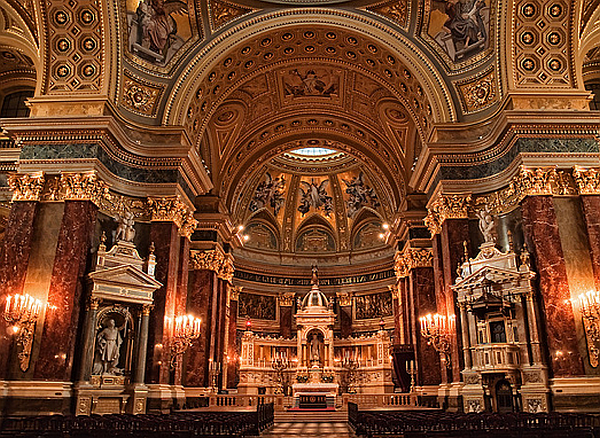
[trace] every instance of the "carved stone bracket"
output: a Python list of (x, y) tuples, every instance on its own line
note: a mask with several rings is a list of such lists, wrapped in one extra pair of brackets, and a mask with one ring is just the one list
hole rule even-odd
[(9, 186), (13, 194), (12, 201), (39, 201), (45, 184), (45, 177), (43, 171), (30, 174), (15, 174), (9, 175), (8, 180)]
[(420, 267), (432, 267), (433, 259), (433, 249), (413, 248), (408, 247), (402, 253), (396, 252), (394, 268), (397, 279), (407, 277), (412, 269)]
[(189, 238), (197, 226), (198, 222), (194, 219), (193, 214), (188, 208), (180, 199), (179, 197), (174, 197), (170, 198), (148, 198), (148, 204), (152, 221), (170, 221), (175, 223), (179, 228), (179, 233), (183, 236)]
[(429, 229), (432, 235), (434, 235), (440, 232), (443, 222), (447, 219), (459, 219), (468, 218), (469, 206), (471, 202), (472, 198), (470, 194), (464, 195), (444, 195), (442, 194), (432, 203), (428, 209), (428, 213), (424, 220), (424, 222)]
[(210, 270), (217, 273), (217, 277), (226, 281), (231, 282), (233, 278), (234, 270), (233, 257), (218, 249), (213, 249), (204, 251), (198, 250), (190, 250), (190, 270)]

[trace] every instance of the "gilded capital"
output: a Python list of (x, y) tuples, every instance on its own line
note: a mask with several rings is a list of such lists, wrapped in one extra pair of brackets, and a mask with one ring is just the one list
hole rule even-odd
[(189, 238), (197, 226), (198, 222), (194, 219), (193, 214), (183, 202), (181, 202), (180, 198), (178, 197), (160, 198), (148, 198), (148, 205), (152, 222), (153, 221), (162, 221), (173, 222), (178, 226), (180, 235)]
[(90, 201), (99, 206), (105, 198), (109, 197), (109, 189), (106, 183), (99, 179), (94, 171), (83, 173), (65, 173), (61, 174), (60, 187), (63, 194), (62, 199), (69, 200)]
[(145, 316), (149, 316), (154, 306), (155, 305), (149, 304), (144, 304), (142, 307), (142, 315)]
[(44, 188), (45, 180), (44, 172), (36, 172), (29, 174), (13, 174), (8, 176), (8, 181), (10, 189), (13, 193), (12, 201), (39, 201)]
[(527, 196), (546, 195), (553, 195), (552, 184), (556, 179), (556, 168), (529, 168), (522, 166), (519, 173), (514, 177), (509, 186), (513, 188), (516, 193), (521, 194), (521, 197)]
[(337, 292), (336, 295), (338, 300), (338, 304), (343, 307), (351, 306), (352, 304), (352, 296), (350, 293), (346, 292)]
[(432, 235), (434, 235), (440, 232), (443, 222), (447, 219), (461, 219), (468, 218), (469, 207), (472, 199), (471, 195), (441, 195), (429, 206), (427, 215), (424, 219), (424, 222), (429, 229)]
[(210, 270), (215, 272), (218, 278), (231, 282), (233, 278), (234, 270), (233, 257), (229, 254), (225, 254), (222, 250), (213, 249), (204, 251), (198, 250), (191, 250), (189, 266), (191, 270)]
[(596, 195), (600, 194), (600, 173), (598, 168), (584, 168), (579, 166), (575, 166), (572, 173), (579, 194), (584, 195)]
[(280, 306), (284, 306), (289, 307), (293, 306), (295, 294), (292, 292), (287, 292), (280, 294), (278, 297)]
[(233, 286), (229, 287), (229, 297), (231, 301), (238, 301), (239, 299), (239, 294), (242, 292), (243, 288), (242, 286)]
[(397, 279), (407, 277), (412, 269), (424, 267), (432, 267), (433, 263), (433, 253), (432, 249), (424, 248), (409, 248), (411, 247), (405, 249), (402, 253), (397, 252), (394, 259), (395, 261), (394, 268)]

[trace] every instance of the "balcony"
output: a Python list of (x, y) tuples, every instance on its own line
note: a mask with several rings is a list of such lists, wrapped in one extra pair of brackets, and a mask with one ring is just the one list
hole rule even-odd
[(519, 368), (520, 360), (520, 350), (518, 345), (502, 343), (503, 344), (487, 344), (479, 345), (473, 348), (474, 358), (474, 369), (484, 372), (489, 371), (504, 371), (513, 370)]

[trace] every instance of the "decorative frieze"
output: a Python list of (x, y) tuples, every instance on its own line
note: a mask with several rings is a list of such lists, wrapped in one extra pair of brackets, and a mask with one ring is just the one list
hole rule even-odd
[(9, 175), (8, 181), (10, 189), (13, 193), (12, 201), (39, 201), (45, 184), (45, 177), (43, 171), (30, 174), (15, 174)]
[(406, 277), (409, 275), (411, 270), (415, 268), (426, 267), (432, 267), (433, 263), (433, 253), (432, 249), (424, 248), (412, 248), (408, 247), (402, 252), (397, 252), (395, 256), (395, 261), (394, 268), (396, 276), (398, 279)]
[(210, 270), (215, 272), (219, 278), (229, 282), (233, 279), (234, 270), (233, 257), (217, 249), (203, 251), (199, 250), (191, 250), (190, 255), (190, 270)]
[(194, 219), (193, 214), (188, 208), (180, 199), (179, 197), (174, 197), (170, 198), (148, 198), (148, 205), (152, 222), (153, 221), (167, 221), (174, 222), (179, 228), (179, 232), (181, 235), (189, 238), (197, 226), (198, 222)]

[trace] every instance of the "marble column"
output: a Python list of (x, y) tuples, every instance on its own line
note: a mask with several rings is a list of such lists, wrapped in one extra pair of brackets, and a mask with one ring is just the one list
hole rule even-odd
[(230, 292), (229, 307), (228, 315), (229, 313), (228, 342), (228, 350), (227, 354), (229, 358), (227, 366), (228, 366), (227, 377), (227, 388), (234, 388), (237, 386), (238, 378), (238, 367), (240, 359), (237, 354), (237, 327), (238, 305), (239, 292)]
[[(459, 314), (455, 295), (450, 287), (455, 281), (457, 274), (456, 270), (459, 264), (463, 261), (464, 255), (464, 241), (469, 247), (470, 243), (469, 223), (467, 219), (446, 219), (442, 225), (441, 238), (441, 250), (443, 261), (443, 268), (444, 290), (446, 309), (440, 313), (450, 316)], [(456, 329), (451, 344), (451, 352), (452, 368), (451, 373), (452, 381), (457, 382), (461, 380), (461, 373), (464, 363), (462, 352), (462, 341), (461, 337), (456, 335), (462, 331), (459, 318), (455, 318), (456, 324)]]
[(414, 351), (416, 355), (418, 370), (417, 385), (435, 385), (441, 383), (442, 379), (440, 364), (440, 357), (433, 347), (427, 344), (427, 340), (420, 334), (419, 314), (435, 313), (437, 308), (434, 283), (433, 268), (413, 268), (410, 272), (408, 280), (408, 291), (409, 299), (412, 304), (411, 315)]
[(559, 377), (584, 375), (583, 361), (578, 349), (575, 318), (572, 306), (567, 300), (571, 299), (564, 256), (562, 248), (553, 200), (551, 196), (529, 196), (521, 204), (524, 230), (526, 242), (534, 256), (534, 261), (539, 277), (539, 286), (545, 318), (547, 345), (551, 359), (549, 363), (553, 377)]
[(397, 278), (397, 283), (395, 287), (396, 291), (393, 294), (394, 320), (394, 343), (397, 345), (402, 345), (407, 344), (410, 323), (406, 306), (408, 301), (406, 293), (407, 277)]
[(44, 322), (41, 343), (42, 347), (35, 365), (34, 378), (41, 380), (66, 381), (71, 380), (72, 369), (80, 311), (80, 305), (85, 286), (84, 280), (97, 216), (97, 207), (91, 201), (65, 201), (65, 205), (54, 262), (48, 297), (48, 303), (57, 307), (57, 311), (47, 312)]
[(202, 319), (202, 328), (200, 337), (196, 340), (188, 350), (186, 354), (186, 366), (183, 381), (185, 386), (196, 387), (204, 387), (209, 386), (209, 371), (208, 367), (209, 361), (209, 356), (212, 334), (211, 320), (213, 303), (213, 297), (215, 293), (217, 278), (216, 273), (209, 270), (200, 269), (196, 270), (190, 270), (189, 275), (187, 304), (188, 312), (192, 313)]
[(149, 323), (152, 306), (148, 305), (144, 305), (142, 309), (142, 314), (141, 318), (140, 331), (137, 348), (137, 355), (133, 379), (133, 383), (143, 384), (145, 379), (146, 361), (147, 356), (148, 338)]
[[(13, 203), (8, 220), (6, 234), (0, 244), (0, 303), (5, 303), (7, 295), (22, 294), (24, 286), (32, 244), (33, 228), (39, 202), (27, 201)], [(0, 380), (8, 378), (7, 372), (9, 367), (10, 348), (13, 338), (8, 335), (9, 326), (4, 318), (0, 318)]]
[(98, 308), (101, 301), (97, 298), (90, 297), (88, 301), (86, 312), (84, 317), (83, 332), (82, 340), (83, 344), (82, 353), (79, 365), (78, 381), (89, 381), (94, 353), (93, 346), (94, 348), (95, 339)]
[(177, 225), (171, 222), (156, 221), (151, 223), (150, 232), (150, 241), (155, 244), (156, 265), (155, 278), (164, 285), (154, 292), (154, 309), (150, 315), (148, 340), (149, 350), (146, 367), (146, 381), (153, 384), (162, 383), (166, 384), (170, 383), (170, 353), (167, 348), (172, 334), (168, 332), (169, 328), (165, 326), (165, 318), (174, 319), (177, 301), (177, 291), (180, 248), (180, 238)]
[(583, 214), (588, 237), (593, 272), (596, 288), (600, 291), (600, 214), (600, 195), (584, 195), (580, 197), (582, 205)]
[(293, 306), (289, 305), (282, 305), (280, 300), (280, 307), (279, 305), (280, 315), (280, 333), (283, 338), (292, 338), (292, 312)]

